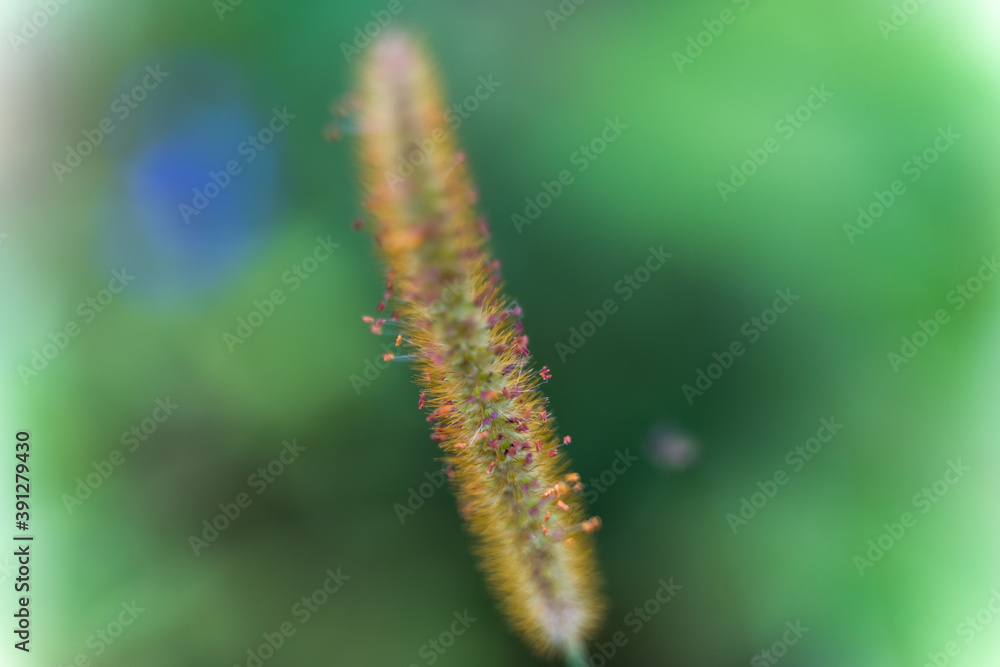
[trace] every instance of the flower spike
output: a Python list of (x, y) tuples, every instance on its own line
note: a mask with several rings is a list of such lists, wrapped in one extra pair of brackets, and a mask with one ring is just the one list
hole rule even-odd
[[(601, 525), (598, 518), (585, 518), (579, 475), (570, 473), (538, 384), (553, 377), (547, 366), (532, 374), (528, 339), (521, 323), (521, 307), (502, 296), (498, 262), (490, 257), (485, 246), (489, 226), (473, 208), (479, 196), (468, 180), (468, 158), (456, 148), (434, 71), (422, 49), (402, 33), (386, 33), (372, 46), (360, 72), (360, 88), (356, 101), (364, 200), (391, 285), (385, 296), (416, 361), (421, 407), (429, 409), (435, 439), (443, 450), (461, 512), (474, 539), (482, 570), (512, 625), (541, 653), (558, 652), (574, 660), (585, 654), (585, 642), (596, 631), (603, 608), (591, 534)], [(384, 320), (367, 318), (374, 332), (380, 333)]]

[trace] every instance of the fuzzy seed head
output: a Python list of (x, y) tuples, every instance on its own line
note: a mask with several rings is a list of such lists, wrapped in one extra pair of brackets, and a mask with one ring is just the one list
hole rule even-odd
[[(402, 333), (417, 363), (417, 381), (422, 390), (418, 406), (429, 408), (433, 439), (439, 443), (486, 578), (514, 627), (539, 651), (578, 654), (585, 640), (597, 629), (602, 609), (591, 535), (601, 523), (585, 516), (578, 474), (567, 474), (567, 463), (538, 385), (552, 377), (549, 369), (534, 370), (518, 305), (507, 301), (500, 290), (499, 263), (489, 257), (485, 247), (488, 228), (472, 207), (479, 197), (469, 182), (466, 156), (457, 150), (448, 124), (436, 76), (421, 47), (397, 31), (377, 40), (361, 70), (357, 101), (363, 186), (380, 253), (388, 269), (386, 301), (392, 302)], [(380, 334), (383, 320), (371, 320), (373, 330)]]

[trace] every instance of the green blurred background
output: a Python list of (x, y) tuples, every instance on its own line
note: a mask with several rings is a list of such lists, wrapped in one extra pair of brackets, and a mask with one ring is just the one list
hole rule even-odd
[[(295, 629), (265, 665), (542, 665), (507, 628), (483, 585), (449, 491), (429, 484), (441, 467), (405, 363), (373, 371), (384, 344), (360, 323), (381, 297), (381, 279), (370, 236), (350, 229), (361, 209), (350, 117), (337, 119), (328, 108), (350, 92), (358, 59), (345, 47), (378, 16), (422, 36), (437, 60), (450, 101), (462, 102), (490, 75), (499, 84), (458, 127), (511, 296), (521, 303), (536, 362), (554, 369), (546, 390), (573, 459), (605, 524), (597, 543), (610, 610), (591, 652), (597, 665), (1000, 665), (1000, 453), (997, 449), (1000, 287), (984, 265), (999, 249), (1000, 10), (989, 0), (797, 2), (432, 2), (366, 2), (56, 1), (3, 3), (0, 260), (4, 507), (13, 515), (14, 433), (30, 430), (32, 445), (32, 652), (24, 656), (8, 633), (1, 664), (158, 666), (250, 665), (267, 634), (289, 621)], [(518, 230), (512, 220), (564, 169), (575, 179), (536, 219)], [(231, 159), (242, 169), (187, 225), (181, 211)], [(212, 543), (196, 550), (190, 540), (243, 492), (251, 502)], [(286, 297), (244, 343), (224, 339), (276, 288)], [(618, 309), (571, 355), (556, 351), (609, 298)], [(350, 578), (304, 622), (294, 607), (338, 570)], [(673, 256), (626, 300), (620, 285), (659, 246)], [(815, 436), (823, 418), (844, 426), (807, 464), (787, 455)], [(262, 151), (238, 148), (284, 108), (294, 116)], [(108, 117), (113, 127), (75, 168), (60, 170), (68, 154)], [(592, 161), (576, 154), (617, 117), (628, 127)], [(16, 562), (2, 559), (3, 609), (12, 613)], [(786, 288), (799, 299), (774, 321), (765, 311)], [(442, 635), (465, 610), (477, 620), (453, 643)], [(683, 588), (663, 607), (649, 602), (670, 578)], [(122, 266), (135, 278), (120, 293), (102, 292)], [(879, 197), (888, 208), (857, 234), (858, 206), (878, 212)], [(710, 366), (738, 340), (745, 351), (726, 369)], [(324, 261), (309, 263), (319, 237), (340, 245)], [(703, 395), (685, 394), (701, 371), (717, 376)], [(303, 450), (288, 465), (272, 463), (292, 440)], [(331, 117), (345, 137), (340, 144), (322, 140)], [(732, 169), (753, 174), (723, 198), (718, 182), (740, 183)], [(254, 472), (269, 465), (282, 471), (262, 488)], [(292, 290), (294, 266), (316, 269)], [(969, 470), (939, 484), (952, 462)], [(156, 83), (147, 66), (169, 74)]]

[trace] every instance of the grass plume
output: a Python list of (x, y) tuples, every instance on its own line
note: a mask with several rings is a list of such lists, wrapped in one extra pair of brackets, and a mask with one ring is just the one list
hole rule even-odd
[(356, 101), (363, 186), (375, 237), (387, 269), (386, 293), (378, 311), (390, 310), (391, 316), (366, 319), (379, 334), (387, 320), (400, 326), (397, 345), (408, 348), (415, 359), (421, 393), (418, 406), (428, 408), (433, 439), (439, 443), (485, 577), (513, 626), (541, 653), (559, 652), (578, 665), (586, 640), (596, 629), (602, 613), (591, 535), (601, 522), (584, 514), (579, 476), (567, 472), (567, 457), (560, 449), (570, 438), (558, 439), (539, 384), (550, 377), (549, 369), (534, 370), (518, 307), (502, 295), (498, 262), (486, 250), (487, 226), (475, 211), (476, 194), (469, 181), (464, 155), (455, 146), (436, 76), (423, 50), (405, 35), (395, 31), (375, 43), (362, 66)]

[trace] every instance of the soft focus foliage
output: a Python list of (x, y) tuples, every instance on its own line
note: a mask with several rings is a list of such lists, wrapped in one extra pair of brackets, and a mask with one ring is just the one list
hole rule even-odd
[[(998, 10), (987, 0), (940, 2), (585, 2), (551, 29), (558, 1), (485, 3), (403, 1), (391, 25), (412, 29), (433, 47), (461, 143), (504, 270), (505, 292), (522, 307), (534, 359), (554, 371), (545, 389), (603, 528), (595, 545), (610, 605), (598, 643), (624, 633), (610, 665), (746, 665), (798, 621), (810, 630), (782, 657), (780, 665), (881, 667), (921, 665), (956, 641), (956, 667), (996, 664), (1000, 657), (999, 618), (969, 639), (957, 627), (985, 607), (1000, 582), (998, 400), (1000, 282), (969, 283), (1000, 247)], [(477, 619), (435, 665), (540, 665), (505, 624), (479, 574), (452, 495), (432, 483), (441, 466), (404, 364), (381, 364), (395, 337), (374, 338), (360, 320), (385, 291), (370, 236), (350, 229), (362, 208), (351, 142), (323, 142), (330, 106), (349, 92), (361, 57), (343, 49), (388, 2), (243, 2), (220, 16), (212, 0), (68, 2), (16, 51), (8, 38), (39, 5), (21, 0), (3, 3), (0, 250), (0, 432), (30, 429), (34, 440), (35, 665), (68, 665), (81, 653), (106, 666), (246, 665), (247, 653), (288, 620), (297, 630), (265, 665), (426, 665), (426, 649), (466, 610)], [(253, 502), (197, 557), (189, 540), (243, 492)], [(339, 568), (351, 578), (302, 625), (291, 609)], [(98, 656), (88, 641), (134, 599), (146, 611)], [(52, 167), (107, 118), (115, 128), (60, 181)], [(72, 321), (81, 329), (26, 385), (18, 371)], [(64, 501), (117, 450), (124, 460), (70, 513)], [(158, 65), (169, 74), (124, 116), (116, 102)], [(240, 170), (186, 225), (179, 208), (218, 186), (232, 160)], [(100, 310), (87, 305), (124, 266), (136, 278)], [(725, 202), (718, 187), (755, 156), (762, 163)], [(305, 450), (276, 477), (266, 470), (292, 438)], [(893, 202), (858, 236), (844, 230), (881, 200)], [(920, 6), (895, 32), (879, 28), (903, 4)], [(881, 540), (889, 549), (860, 575), (855, 561)], [(923, 156), (948, 129), (960, 136), (930, 164)], [(882, 537), (906, 512), (917, 522), (898, 540)], [(831, 96), (799, 119), (788, 121), (824, 85)], [(825, 418), (844, 427), (810, 454)], [(958, 461), (970, 468), (955, 485), (934, 485)], [(610, 122), (628, 126), (597, 155), (596, 149)], [(159, 398), (180, 405), (162, 424), (153, 417)], [(907, 363), (890, 364), (914, 338), (925, 343)], [(273, 479), (261, 493), (247, 480), (261, 468)], [(672, 256), (655, 272), (645, 262), (661, 247)], [(266, 128), (274, 134), (265, 147), (240, 146)], [(682, 386), (706, 383), (712, 386), (689, 401)], [(278, 132), (268, 125), (286, 111), (294, 117)], [(774, 310), (779, 289), (799, 298)], [(922, 340), (941, 309), (949, 319)], [(518, 231), (510, 216), (535, 217)], [(349, 138), (355, 119), (337, 121)]]

